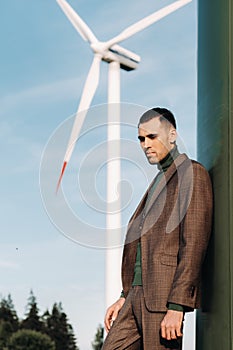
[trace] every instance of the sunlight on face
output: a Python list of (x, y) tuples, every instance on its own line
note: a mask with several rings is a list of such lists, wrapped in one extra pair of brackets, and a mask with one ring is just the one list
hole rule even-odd
[(155, 117), (147, 122), (140, 124), (138, 130), (138, 137), (140, 141), (140, 144), (150, 164), (156, 164), (160, 162), (171, 150), (174, 146), (174, 142), (176, 139), (176, 131), (174, 127), (170, 124), (165, 122), (160, 121), (159, 117)]

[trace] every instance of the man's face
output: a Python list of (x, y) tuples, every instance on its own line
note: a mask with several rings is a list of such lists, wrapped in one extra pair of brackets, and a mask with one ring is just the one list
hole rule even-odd
[(160, 121), (159, 117), (155, 117), (147, 122), (140, 124), (138, 130), (138, 137), (140, 141), (140, 144), (150, 164), (156, 164), (160, 162), (171, 150), (174, 146), (173, 142), (176, 140), (176, 131), (172, 125)]

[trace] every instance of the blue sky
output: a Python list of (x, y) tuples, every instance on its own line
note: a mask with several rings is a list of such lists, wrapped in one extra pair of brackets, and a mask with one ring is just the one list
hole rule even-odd
[[(9, 0), (1, 5), (0, 19), (1, 27), (0, 103), (1, 181), (1, 199), (0, 294), (4, 296), (11, 292), (17, 311), (21, 317), (24, 313), (27, 298), (32, 287), (37, 297), (39, 306), (42, 312), (56, 301), (61, 301), (75, 330), (81, 350), (88, 350), (98, 324), (102, 322), (105, 310), (105, 250), (91, 248), (73, 242), (60, 233), (52, 223), (45, 211), (40, 194), (39, 177), (41, 159), (46, 144), (51, 136), (61, 123), (76, 112), (83, 85), (93, 57), (89, 48), (66, 18), (55, 0), (32, 1), (28, 0)], [(171, 108), (177, 119), (179, 132), (187, 153), (195, 159), (196, 153), (196, 57), (197, 50), (196, 36), (196, 0), (189, 5), (123, 42), (122, 46), (137, 53), (142, 57), (138, 70), (130, 72), (121, 71), (121, 102), (151, 108), (156, 105)], [(113, 1), (69, 0), (72, 6), (87, 23), (99, 39), (106, 40), (114, 36), (129, 25), (172, 2), (163, 0), (153, 1), (126, 0)], [(107, 102), (107, 64), (102, 62), (100, 84), (92, 104), (99, 107)], [(125, 223), (143, 193), (147, 183), (143, 182), (133, 193), (130, 205), (124, 214)], [(135, 182), (135, 172), (128, 162), (123, 169), (124, 175), (133, 186)], [(74, 156), (70, 171), (65, 182), (76, 177)], [(83, 156), (94, 144), (84, 140), (81, 147)], [(101, 174), (99, 182), (100, 191), (104, 195), (105, 176)], [(92, 223), (98, 225), (98, 216), (92, 216)], [(57, 146), (62, 151), (65, 141)], [(93, 172), (92, 165), (84, 171)], [(86, 221), (89, 214), (83, 213)], [(145, 169), (149, 168), (145, 159)], [(141, 151), (135, 148), (135, 152)]]

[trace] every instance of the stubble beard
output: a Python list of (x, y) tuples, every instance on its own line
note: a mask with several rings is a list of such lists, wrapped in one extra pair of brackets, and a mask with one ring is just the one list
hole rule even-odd
[(155, 165), (159, 163), (159, 161), (157, 157), (155, 156), (150, 156), (146, 155), (148, 161), (151, 165)]

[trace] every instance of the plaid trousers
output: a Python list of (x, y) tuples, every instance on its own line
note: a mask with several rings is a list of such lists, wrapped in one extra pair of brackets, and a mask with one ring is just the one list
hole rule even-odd
[(161, 337), (160, 330), (160, 325), (166, 313), (161, 312), (149, 312), (145, 305), (142, 286), (133, 286), (130, 291), (121, 310), (120, 311), (116, 320), (113, 324), (107, 336), (103, 345), (102, 350), (175, 350), (182, 350), (182, 339), (172, 340), (169, 341)]

